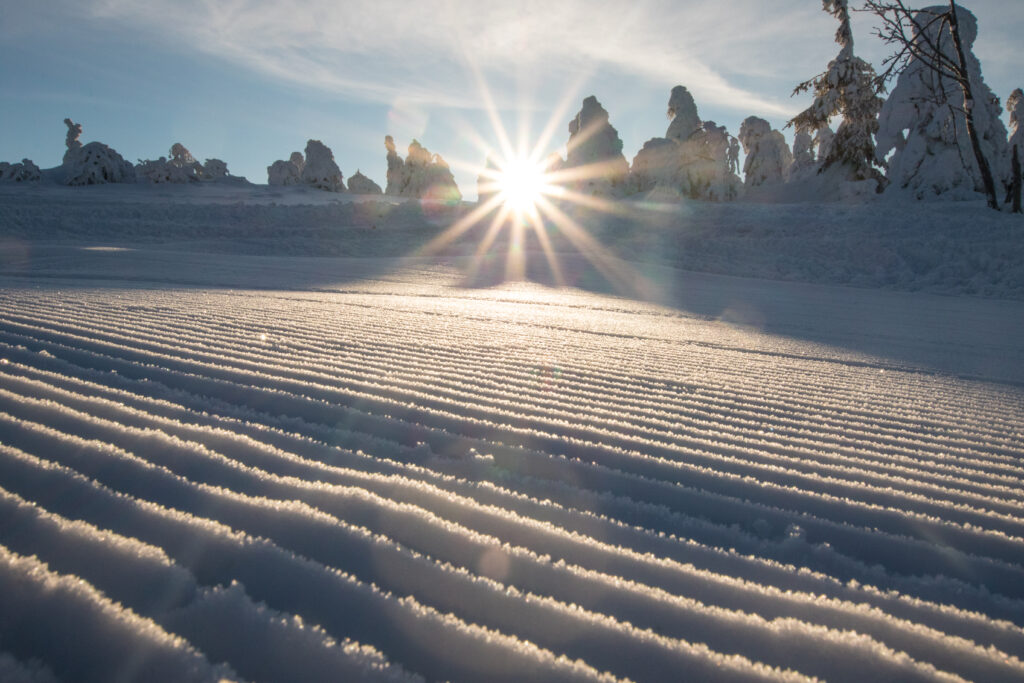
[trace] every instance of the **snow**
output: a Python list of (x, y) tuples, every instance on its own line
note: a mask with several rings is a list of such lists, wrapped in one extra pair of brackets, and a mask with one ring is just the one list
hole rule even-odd
[(654, 138), (648, 141), (634, 158), (627, 187), (630, 193), (648, 193), (652, 191), (672, 197), (724, 201), (736, 199), (740, 194), (742, 182), (737, 175), (739, 142), (724, 129), (711, 121), (701, 122), (693, 98), (684, 86), (675, 86), (670, 93), (668, 111), (671, 121), (664, 138)]
[(74, 186), (113, 183), (132, 183), (136, 181), (135, 167), (113, 149), (99, 142), (91, 142), (84, 145), (78, 140), (83, 130), (81, 124), (75, 124), (69, 118), (64, 121), (68, 128), (66, 139), (67, 148), (62, 165), (54, 170), (55, 177), (59, 177), (64, 184)]
[[(986, 210), (982, 202), (891, 204), (891, 199), (810, 205), (622, 200), (613, 214), (563, 206), (610, 254), (595, 265), (552, 230), (550, 239), (566, 282), (556, 285), (535, 237), (473, 265), (479, 231), (432, 256), (418, 250), (474, 207), (320, 191), (304, 184), (261, 186), (220, 183), (72, 187), (24, 182), (0, 186), (0, 677), (6, 680), (638, 680), (839, 680), (1020, 680), (1024, 673), (1024, 258), (1019, 217)], [(524, 253), (526, 280), (503, 282), (505, 259)]]
[(301, 171), (301, 181), (312, 187), (332, 192), (342, 192), (346, 190), (340, 170), (334, 159), (332, 151), (320, 141), (310, 139), (305, 149), (305, 161)]
[[(919, 60), (911, 59), (883, 106), (879, 119), (876, 154), (879, 160), (888, 158), (889, 192), (924, 199), (938, 198), (972, 200), (985, 191), (972, 149), (963, 115), (956, 110), (964, 107), (963, 92), (952, 79), (940, 76)], [(991, 167), (998, 195), (1009, 177), (1009, 162), (1006, 130), (1001, 120), (999, 101), (983, 80), (979, 61), (971, 49), (977, 36), (977, 20), (969, 10), (959, 6), (956, 11), (975, 105), (973, 111), (981, 149)], [(936, 14), (949, 11), (949, 6), (937, 6), (923, 8), (915, 17), (915, 24), (923, 27), (917, 40), (926, 40), (938, 45), (943, 55), (956, 61), (955, 51), (946, 27), (931, 21)]]
[(432, 154), (415, 139), (409, 144), (407, 157), (403, 160), (397, 153), (393, 139), (390, 135), (385, 137), (385, 147), (387, 151), (387, 186), (384, 194), (409, 198), (422, 199), (440, 203), (454, 204), (462, 200), (462, 195), (447, 164), (439, 154)]
[(751, 116), (743, 121), (738, 137), (746, 157), (744, 165), (745, 184), (747, 188), (754, 188), (764, 185), (772, 185), (781, 183), (793, 161), (793, 155), (780, 131), (772, 129), (767, 120), (755, 116)]
[(565, 163), (562, 168), (569, 180), (565, 184), (572, 189), (581, 193), (603, 196), (615, 196), (623, 193), (626, 187), (629, 166), (622, 152), (623, 144), (616, 130), (609, 122), (609, 114), (592, 94), (584, 99), (580, 110), (568, 125), (569, 138)]
[(383, 194), (382, 188), (375, 182), (357, 170), (355, 174), (349, 178), (348, 188), (350, 192), (357, 195), (379, 195)]

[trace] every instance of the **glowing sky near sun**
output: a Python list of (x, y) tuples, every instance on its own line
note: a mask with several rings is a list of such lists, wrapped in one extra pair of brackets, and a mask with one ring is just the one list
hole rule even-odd
[[(218, 157), (253, 182), (266, 182), (266, 166), (317, 138), (331, 147), (346, 178), (358, 169), (384, 185), (384, 134), (393, 134), (402, 151), (414, 136), (433, 151), (463, 162), (452, 168), (465, 197), (474, 198), (481, 135), (497, 148), (493, 123), (480, 96), (478, 77), (488, 82), (498, 117), (515, 140), (538, 137), (568, 96), (572, 116), (584, 96), (594, 93), (609, 112), (630, 160), (646, 139), (664, 134), (667, 93), (674, 84), (685, 84), (695, 96), (702, 118), (715, 120), (735, 133), (741, 120), (754, 113), (778, 127), (807, 102), (788, 95), (796, 83), (822, 70), (835, 53), (833, 20), (809, 0), (731, 0), (715, 3), (648, 0), (631, 3), (586, 1), (485, 3), (380, 1), (372, 3), (176, 0), (52, 0), (45, 2), (0, 4), (0, 160), (15, 161), (28, 156), (44, 168), (57, 165), (62, 157), (65, 115), (84, 124), (84, 139), (105, 141), (129, 160), (165, 156), (172, 142), (182, 142), (199, 158)], [(1003, 98), (1020, 85), (1018, 36), (1024, 33), (1024, 3), (974, 0), (964, 3), (978, 16), (982, 34), (977, 49), (988, 84)], [(887, 49), (870, 36), (871, 17), (854, 14), (858, 53), (877, 65)], [(559, 121), (544, 153), (559, 149), (566, 142), (567, 115)]]

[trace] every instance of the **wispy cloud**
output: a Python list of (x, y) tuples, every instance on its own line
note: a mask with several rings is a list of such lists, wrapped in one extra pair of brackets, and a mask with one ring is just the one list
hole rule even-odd
[[(499, 4), (456, 1), (414, 3), (380, 0), (370, 3), (341, 3), (331, 0), (286, 3), (264, 0), (94, 0), (88, 7), (93, 20), (123, 25), (183, 51), (203, 53), (279, 79), (386, 103), (400, 97), (409, 101), (460, 107), (480, 106), (464, 62), (469, 59), (490, 78), (513, 78), (522, 73), (541, 73), (551, 89), (585, 72), (597, 73), (605, 68), (663, 85), (685, 83), (699, 100), (722, 107), (780, 115), (792, 112), (792, 104), (751, 88), (737, 87), (724, 73), (756, 72), (764, 62), (751, 56), (759, 53), (779, 60), (779, 45), (794, 44), (801, 26), (823, 14), (807, 3), (789, 2), (790, 11), (766, 10), (762, 1), (738, 0), (725, 12), (720, 4), (646, 0), (628, 5), (580, 0), (524, 0)], [(789, 48), (790, 59), (802, 49)], [(795, 69), (802, 76), (809, 67)]]

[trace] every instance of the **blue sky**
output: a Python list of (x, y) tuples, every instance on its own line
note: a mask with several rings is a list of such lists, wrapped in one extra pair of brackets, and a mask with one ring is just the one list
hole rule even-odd
[[(666, 131), (665, 106), (671, 86), (682, 83), (693, 92), (701, 115), (735, 131), (744, 117), (758, 114), (779, 127), (810, 100), (788, 97), (795, 83), (821, 71), (838, 50), (833, 40), (835, 24), (815, 0), (723, 0), (719, 2), (557, 0), (492, 3), (313, 0), (292, 3), (269, 0), (0, 0), (0, 160), (15, 161), (27, 156), (44, 168), (58, 165), (63, 153), (66, 115), (84, 125), (83, 141), (101, 140), (132, 161), (166, 155), (172, 143), (181, 141), (197, 158), (222, 157), (232, 172), (264, 184), (267, 166), (316, 138), (330, 146), (346, 178), (358, 168), (383, 186), (385, 169), (384, 134), (393, 134), (402, 151), (413, 137), (450, 162), (465, 196), (475, 197), (475, 177), (485, 158), (479, 142), (497, 146), (498, 139), (484, 109), (481, 82), (485, 83), (511, 136), (532, 145), (550, 119), (556, 130), (547, 148), (556, 151), (567, 139), (566, 125), (585, 95), (595, 94), (609, 112), (630, 160), (645, 141)], [(975, 48), (988, 84), (1004, 100), (1013, 88), (1022, 87), (1020, 37), (1024, 32), (1024, 2), (975, 0), (963, 3), (979, 18), (980, 36)], [(877, 65), (888, 51), (872, 34), (872, 16), (854, 14), (857, 53)]]

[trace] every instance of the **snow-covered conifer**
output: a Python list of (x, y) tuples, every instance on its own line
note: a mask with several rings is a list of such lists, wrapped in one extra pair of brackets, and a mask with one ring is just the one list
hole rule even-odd
[(415, 139), (409, 146), (407, 156), (404, 161), (397, 153), (393, 138), (389, 135), (385, 139), (388, 166), (386, 194), (423, 199), (447, 203), (458, 202), (462, 197), (448, 165), (439, 154), (432, 154)]
[(392, 135), (385, 135), (385, 145), (387, 152), (387, 162), (386, 185), (385, 194), (390, 195), (401, 195), (403, 182), (403, 172), (404, 162), (402, 158), (398, 155)]
[(1024, 92), (1018, 87), (1011, 94), (1007, 101), (1007, 109), (1009, 113), (1010, 121), (1009, 153), (1011, 159), (1007, 201), (1011, 203), (1014, 212), (1021, 213), (1021, 194), (1022, 174), (1021, 167), (1024, 162)]
[(1017, 87), (1011, 94), (1007, 100), (1006, 107), (1009, 114), (1010, 130), (1009, 144), (1011, 148), (1017, 147), (1022, 155), (1024, 155), (1024, 91)]
[(672, 88), (668, 105), (668, 113), (671, 119), (665, 138), (649, 139), (634, 158), (630, 171), (629, 188), (630, 192), (647, 192), (656, 188), (668, 191), (673, 196), (716, 201), (724, 201), (737, 198), (743, 184), (735, 172), (738, 161), (738, 142), (724, 128), (711, 121), (701, 122), (694, 100), (686, 88), (680, 85)]
[(875, 158), (875, 146), (872, 137), (878, 128), (877, 118), (883, 102), (877, 93), (875, 70), (870, 64), (854, 55), (848, 0), (823, 0), (823, 9), (838, 19), (839, 23), (835, 38), (841, 49), (837, 57), (830, 62), (825, 72), (797, 86), (793, 94), (810, 91), (814, 94), (813, 104), (790, 121), (798, 132), (813, 133), (827, 126), (833, 117), (842, 117), (841, 121), (826, 155), (819, 159), (821, 170), (838, 163), (848, 168), (847, 178), (851, 180), (882, 179), (873, 165)]
[(174, 143), (170, 149), (170, 159), (162, 157), (156, 160), (141, 160), (135, 167), (137, 178), (141, 181), (146, 181), (154, 183), (174, 183), (179, 184), (197, 182), (204, 176), (205, 172), (203, 167), (181, 143)]
[(277, 160), (272, 165), (267, 167), (268, 175), (268, 185), (296, 185), (302, 183), (302, 171), (305, 165), (305, 159), (301, 153), (296, 151), (292, 153), (287, 161), (283, 160)]
[(67, 185), (86, 185), (112, 183), (131, 183), (136, 181), (135, 167), (113, 149), (99, 142), (91, 142), (84, 145), (79, 141), (83, 127), (67, 118), (64, 121), (68, 128), (66, 140), (67, 150), (60, 170)]
[(66, 164), (71, 159), (75, 152), (81, 149), (83, 146), (79, 139), (82, 133), (83, 129), (81, 124), (74, 123), (70, 118), (65, 118), (64, 122), (68, 129), (66, 136), (66, 151), (63, 160)]
[(937, 5), (915, 12), (911, 18), (914, 33), (907, 51), (910, 55), (881, 111), (876, 152), (879, 161), (888, 157), (889, 192), (906, 192), (918, 198), (976, 199), (979, 193), (988, 194), (985, 179), (974, 150), (964, 111), (964, 87), (944, 65), (956, 67), (966, 73), (972, 102), (972, 122), (979, 151), (988, 166), (995, 186), (1009, 182), (1007, 134), (1002, 122), (999, 101), (984, 82), (979, 62), (971, 50), (977, 35), (977, 20), (971, 12), (957, 5), (955, 15), (965, 63), (962, 68), (948, 18), (954, 14), (948, 5)]
[(786, 171), (792, 163), (792, 153), (781, 132), (772, 129), (768, 121), (752, 116), (744, 120), (741, 126), (738, 138), (746, 155), (744, 170), (746, 187), (750, 188), (782, 182)]
[(365, 195), (379, 195), (383, 193), (382, 188), (375, 182), (357, 170), (350, 178), (348, 182), (348, 189), (352, 194)]
[(688, 139), (701, 128), (702, 124), (694, 99), (687, 89), (681, 85), (677, 85), (671, 90), (667, 113), (671, 121), (665, 137), (671, 140), (680, 142)]
[(213, 181), (225, 179), (229, 177), (227, 165), (224, 161), (216, 158), (208, 159), (202, 165), (202, 180), (207, 181)]
[(301, 178), (302, 182), (316, 188), (334, 192), (345, 192), (345, 187), (342, 174), (334, 159), (332, 151), (320, 141), (309, 139), (305, 151), (305, 164), (301, 172)]
[(793, 160), (786, 174), (786, 181), (796, 180), (806, 176), (818, 168), (817, 160), (813, 148), (813, 139), (811, 133), (804, 129), (796, 131), (794, 135), (793, 152)]
[(25, 158), (19, 163), (0, 162), (0, 182), (34, 182), (41, 180), (41, 172), (38, 166), (29, 159)]
[(568, 125), (570, 136), (567, 146), (567, 157), (565, 168), (577, 169), (581, 177), (566, 184), (574, 189), (587, 194), (612, 195), (624, 192), (629, 170), (629, 166), (622, 152), (623, 144), (615, 128), (610, 124), (608, 113), (594, 96), (588, 96), (583, 101), (581, 109)]

